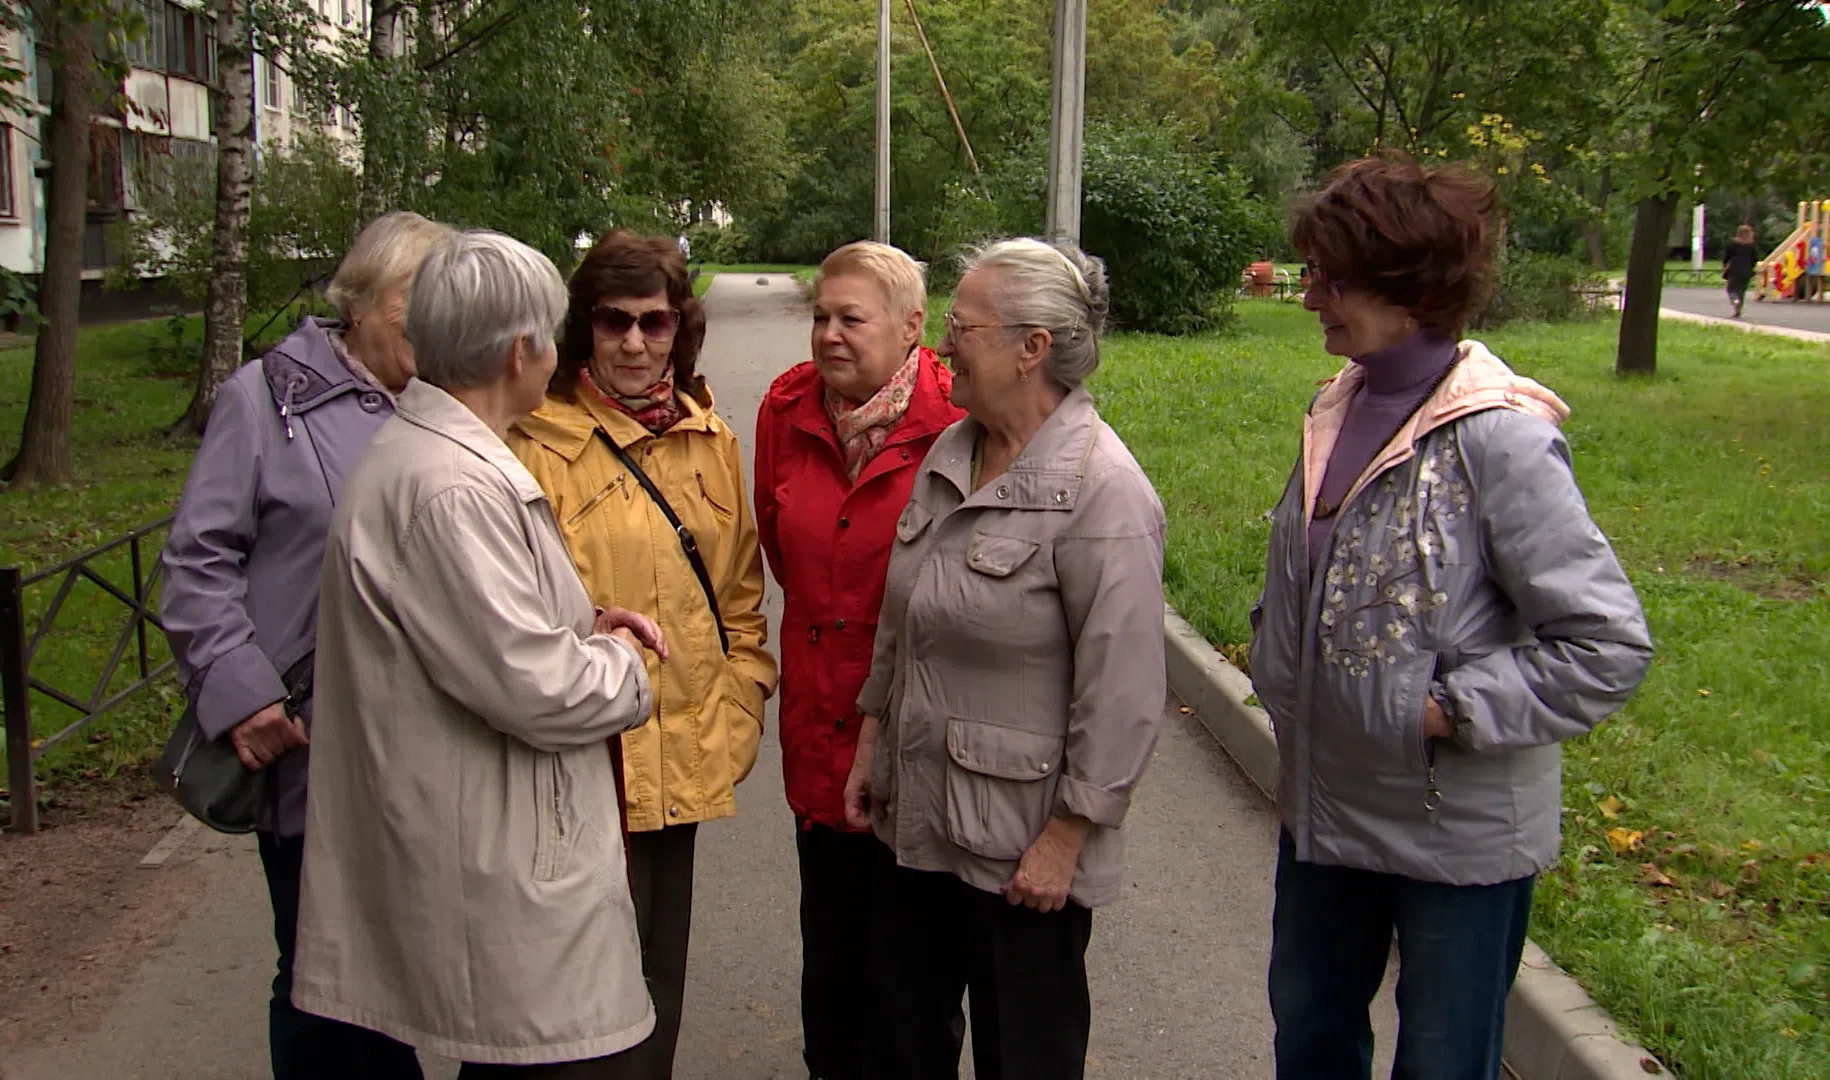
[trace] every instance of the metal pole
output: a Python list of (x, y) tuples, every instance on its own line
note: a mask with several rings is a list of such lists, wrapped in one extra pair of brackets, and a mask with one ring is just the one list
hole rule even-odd
[(1691, 248), (1692, 269), (1699, 271), (1703, 269), (1704, 261), (1705, 204), (1699, 201), (1695, 206), (1693, 212)]
[(1045, 230), (1050, 240), (1078, 242), (1080, 237), (1085, 70), (1086, 0), (1057, 0), (1055, 13), (1051, 121)]
[(3, 694), (11, 809), (11, 827), (14, 832), (35, 833), (38, 825), (25, 651), (26, 645), (21, 578), (19, 567), (0, 568), (0, 690)]
[(140, 536), (136, 535), (131, 542), (130, 550), (133, 579), (133, 596), (137, 604), (134, 614), (138, 650), (139, 672), (142, 679), (146, 678), (149, 672), (145, 613), (146, 593), (141, 559)]
[(876, 149), (876, 171), (874, 237), (880, 243), (890, 243), (890, 86), (891, 0), (880, 0), (878, 26)]

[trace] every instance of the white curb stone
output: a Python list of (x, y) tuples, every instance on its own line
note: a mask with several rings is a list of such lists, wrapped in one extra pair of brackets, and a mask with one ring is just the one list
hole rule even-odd
[[(1630, 1080), (1671, 1074), (1647, 1051), (1627, 1039), (1604, 1010), (1535, 944), (1528, 941), (1508, 1007), (1504, 1057), (1508, 1068), (1522, 1080)], [(1247, 702), (1253, 691), (1248, 677), (1231, 664), (1171, 607), (1165, 614), (1166, 658), (1170, 688), (1186, 703), (1239, 767), (1268, 797), (1274, 795), (1277, 778), (1277, 753), (1269, 719), (1263, 709)]]

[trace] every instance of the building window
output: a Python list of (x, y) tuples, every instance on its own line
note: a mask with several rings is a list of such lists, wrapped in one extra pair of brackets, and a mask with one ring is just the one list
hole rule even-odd
[(93, 211), (110, 212), (118, 210), (122, 203), (121, 129), (97, 124), (90, 131), (91, 160), (87, 181), (87, 194), (88, 208)]
[(263, 89), (265, 106), (270, 109), (283, 110), (284, 102), (279, 68), (268, 58), (263, 57), (264, 73)]
[(168, 23), (167, 0), (141, 0), (137, 5), (144, 20), (143, 36), (130, 40), (127, 45), (127, 56), (130, 63), (136, 66), (158, 70), (164, 69), (167, 61), (166, 48)]
[(216, 66), (215, 51), (216, 38), (213, 17), (167, 3), (166, 8), (166, 67), (170, 72), (208, 83), (214, 83)]
[(15, 183), (13, 154), (12, 129), (10, 125), (0, 123), (0, 218), (12, 219), (17, 217), (17, 210), (15, 202)]

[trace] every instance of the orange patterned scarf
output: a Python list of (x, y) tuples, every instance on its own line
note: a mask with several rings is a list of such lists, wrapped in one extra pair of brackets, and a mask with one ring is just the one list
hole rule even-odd
[(829, 418), (833, 421), (844, 455), (849, 479), (855, 483), (868, 463), (882, 450), (890, 434), (906, 413), (911, 402), (920, 367), (920, 349), (912, 350), (907, 362), (864, 404), (853, 404), (829, 386), (825, 391), (824, 404)]
[(669, 363), (662, 378), (638, 396), (630, 397), (606, 391), (595, 382), (588, 368), (580, 369), (581, 382), (605, 404), (634, 418), (653, 434), (661, 435), (684, 417), (685, 412), (676, 392), (673, 367)]

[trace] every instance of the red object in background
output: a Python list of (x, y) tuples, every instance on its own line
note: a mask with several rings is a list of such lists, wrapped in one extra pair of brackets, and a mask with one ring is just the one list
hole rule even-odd
[(1251, 281), (1251, 291), (1254, 296), (1267, 297), (1272, 295), (1275, 278), (1275, 264), (1269, 261), (1258, 261), (1249, 265), (1248, 271)]

